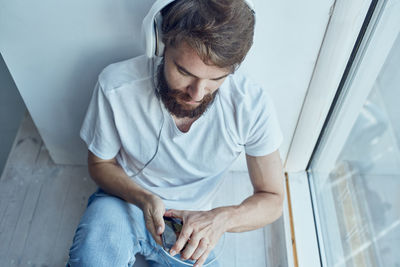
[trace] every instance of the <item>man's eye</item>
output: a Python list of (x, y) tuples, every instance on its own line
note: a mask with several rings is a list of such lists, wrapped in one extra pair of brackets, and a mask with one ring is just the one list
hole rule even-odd
[(185, 76), (188, 76), (188, 74), (180, 69), (178, 69), (179, 73)]

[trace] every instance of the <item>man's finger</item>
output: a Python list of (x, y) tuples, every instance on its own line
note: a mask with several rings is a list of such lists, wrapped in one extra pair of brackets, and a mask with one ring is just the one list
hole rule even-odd
[(211, 249), (209, 248), (207, 249), (206, 250), (196, 262), (194, 265), (194, 267), (199, 267), (203, 265), (206, 260), (208, 256), (211, 251)]
[(200, 258), (205, 252), (208, 248), (209, 247), (209, 243), (208, 239), (204, 238), (202, 238), (199, 243), (196, 250), (193, 254), (191, 258), (191, 259), (196, 260)]
[(145, 216), (146, 227), (149, 231), (151, 234), (153, 238), (158, 244), (162, 245), (162, 242), (160, 234), (158, 234), (158, 231), (163, 231), (165, 227), (164, 224), (164, 222), (161, 214), (161, 218), (162, 222), (160, 224), (160, 221), (156, 219), (157, 217), (150, 211), (146, 211), (148, 212), (144, 212)]
[(162, 246), (162, 240), (160, 235), (156, 235), (154, 236), (153, 234), (153, 237), (157, 244), (160, 244), (158, 245)]
[(178, 218), (182, 220), (183, 220), (184, 214), (185, 211), (183, 210), (178, 210), (170, 209), (165, 212), (164, 216), (169, 217)]
[(164, 232), (165, 228), (165, 224), (163, 218), (163, 216), (159, 214), (152, 214), (153, 221), (154, 227), (154, 231), (157, 235), (161, 235)]
[(157, 234), (153, 219), (151, 215), (146, 215), (148, 216), (145, 216), (146, 227), (149, 231), (150, 232), (154, 239), (157, 243), (162, 244), (161, 237), (158, 235)]
[(200, 239), (201, 237), (197, 234), (192, 234), (192, 235), (189, 242), (187, 242), (186, 246), (182, 253), (181, 252), (182, 257), (186, 260), (186, 259), (193, 258), (192, 256), (193, 254), (196, 250), (199, 244)]
[(193, 231), (193, 229), (184, 224), (179, 236), (177, 240), (171, 249), (170, 253), (173, 257), (176, 254), (180, 253), (180, 252), (183, 248), (189, 239)]

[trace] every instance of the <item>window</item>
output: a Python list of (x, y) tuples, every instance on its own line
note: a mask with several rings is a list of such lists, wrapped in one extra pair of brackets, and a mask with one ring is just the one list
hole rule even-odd
[(315, 151), (308, 172), (322, 266), (400, 266), (400, 258), (398, 254), (400, 248), (400, 79), (400, 3), (396, 1), (380, 1), (376, 6), (361, 43), (342, 88), (338, 96)]

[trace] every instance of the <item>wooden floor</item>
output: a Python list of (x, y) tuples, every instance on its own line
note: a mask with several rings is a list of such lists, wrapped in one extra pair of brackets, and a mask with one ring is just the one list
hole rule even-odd
[[(19, 266), (52, 267), (65, 266), (68, 258), (68, 251), (79, 220), (85, 209), (88, 197), (97, 188), (88, 175), (87, 166), (75, 166), (57, 165), (53, 163), (46, 148), (28, 113), (21, 126), (14, 142), (13, 147), (0, 180), (0, 267)], [(279, 221), (263, 229), (239, 234), (227, 234), (224, 250), (220, 260), (222, 266), (254, 267), (269, 266), (286, 266), (286, 260), (282, 221)], [(220, 198), (215, 201), (217, 205), (238, 203), (253, 191), (246, 173), (230, 172), (221, 189)], [(141, 258), (134, 267), (147, 266)]]

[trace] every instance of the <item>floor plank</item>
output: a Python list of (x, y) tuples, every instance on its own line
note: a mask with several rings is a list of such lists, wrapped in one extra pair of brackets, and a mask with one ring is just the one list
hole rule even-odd
[(96, 189), (95, 184), (88, 178), (87, 167), (83, 166), (60, 166), (53, 163), (28, 113), (19, 130), (0, 182), (0, 241), (0, 258), (5, 266), (65, 266), (69, 247), (72, 242), (73, 234), (81, 216), (85, 209), (88, 196)]
[(7, 254), (13, 261), (17, 265), (21, 265), (21, 259), (20, 255), (23, 255), (23, 252), (26, 246), (26, 241), (28, 236), (31, 232), (32, 228), (32, 219), (37, 209), (38, 196), (40, 195), (42, 184), (33, 182), (27, 186), (27, 190), (23, 201), (21, 210), (20, 215), (16, 224), (15, 230), (13, 233), (12, 238)]

